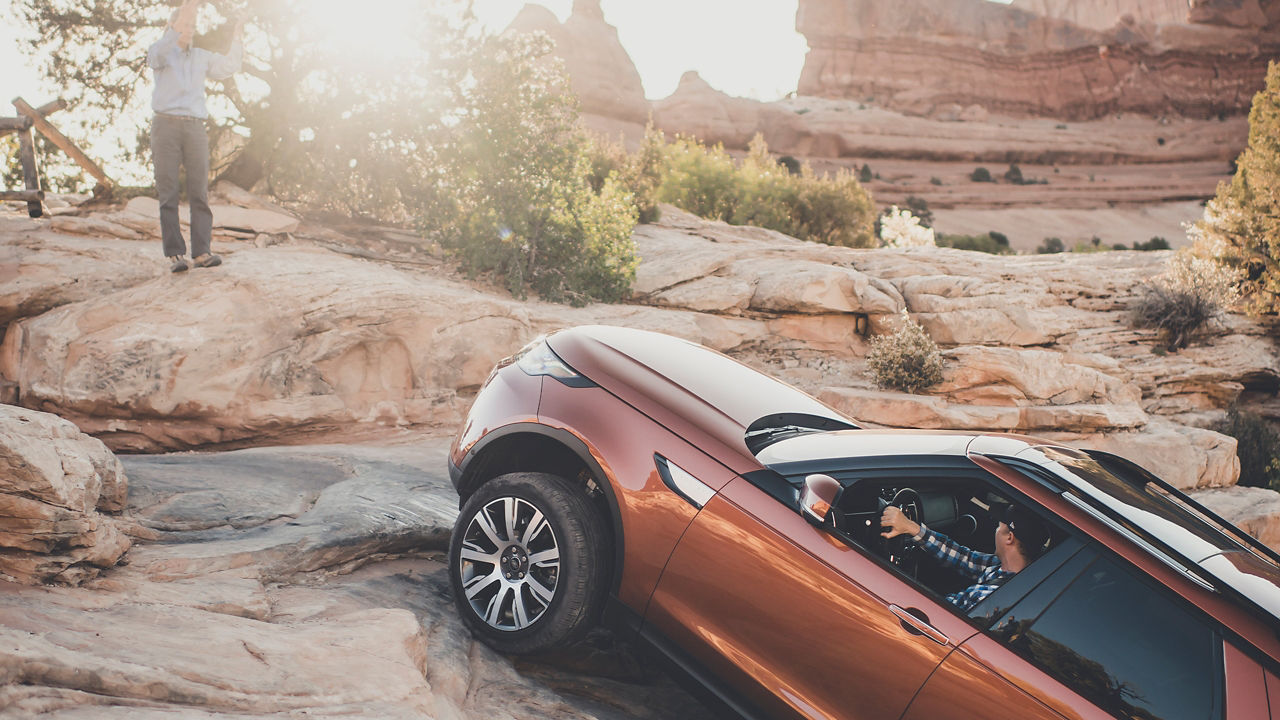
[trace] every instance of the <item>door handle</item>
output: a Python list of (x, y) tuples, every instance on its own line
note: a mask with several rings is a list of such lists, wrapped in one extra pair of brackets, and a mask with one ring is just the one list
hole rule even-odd
[(902, 626), (909, 633), (924, 636), (938, 644), (944, 646), (950, 645), (949, 638), (930, 624), (925, 613), (916, 608), (905, 608), (895, 605), (890, 605), (889, 610), (899, 619)]

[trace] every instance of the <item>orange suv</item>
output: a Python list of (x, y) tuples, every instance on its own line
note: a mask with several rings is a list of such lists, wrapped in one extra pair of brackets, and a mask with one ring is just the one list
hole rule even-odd
[[(535, 653), (568, 645), (602, 619), (647, 641), (720, 703), (744, 717), (804, 718), (1280, 720), (1280, 556), (1136, 464), (1106, 453), (1082, 451), (1018, 435), (863, 429), (811, 397), (709, 349), (664, 334), (592, 325), (542, 337), (494, 369), (450, 450), (450, 472), (462, 501), (448, 560), (457, 607), (476, 635), (506, 653)], [(890, 537), (882, 527), (891, 515), (918, 532)], [(966, 562), (997, 562), (977, 583)], [(1016, 536), (1025, 563), (1008, 556), (1009, 536)], [(952, 550), (932, 551), (929, 538), (942, 538)]]

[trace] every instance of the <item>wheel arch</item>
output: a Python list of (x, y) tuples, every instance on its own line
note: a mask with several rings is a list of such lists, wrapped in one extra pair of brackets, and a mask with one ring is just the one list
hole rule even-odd
[(584, 471), (601, 491), (602, 508), (613, 545), (613, 562), (610, 593), (616, 595), (622, 576), (624, 542), (619, 507), (615, 491), (606, 474), (583, 440), (568, 430), (527, 422), (505, 426), (487, 434), (470, 449), (462, 461), (456, 485), (459, 496), (459, 508), (480, 487), (493, 478), (512, 472), (545, 472), (576, 481)]

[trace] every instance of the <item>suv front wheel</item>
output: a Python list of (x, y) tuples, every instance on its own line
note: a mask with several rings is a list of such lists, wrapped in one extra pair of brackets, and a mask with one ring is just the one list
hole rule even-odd
[(454, 598), (460, 612), (474, 633), (501, 652), (520, 654), (542, 652), (568, 645), (582, 636), (597, 619), (604, 596), (608, 540), (601, 518), (583, 493), (567, 480), (552, 474), (525, 472), (499, 476), (480, 487), (464, 504), (451, 536), (449, 562)]

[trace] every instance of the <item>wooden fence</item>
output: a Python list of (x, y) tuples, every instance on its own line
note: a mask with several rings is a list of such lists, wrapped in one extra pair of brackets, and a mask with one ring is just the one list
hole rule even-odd
[(47, 120), (47, 116), (66, 108), (65, 103), (59, 99), (37, 108), (33, 107), (18, 96), (11, 101), (16, 110), (16, 117), (0, 117), (0, 137), (15, 132), (19, 137), (19, 159), (23, 172), (25, 189), (0, 191), (0, 200), (27, 201), (29, 217), (36, 218), (43, 214), (44, 191), (41, 187), (38, 155), (34, 141), (33, 128), (70, 157), (99, 182), (93, 193), (98, 196), (110, 195), (115, 185), (97, 164), (82, 152), (78, 147)]

